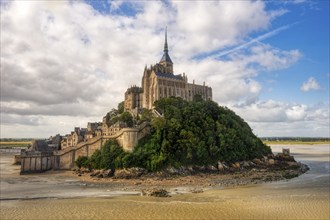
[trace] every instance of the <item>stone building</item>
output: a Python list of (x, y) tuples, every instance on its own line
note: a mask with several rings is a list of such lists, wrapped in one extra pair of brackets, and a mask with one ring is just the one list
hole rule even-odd
[(95, 132), (98, 128), (98, 127), (102, 126), (102, 122), (88, 122), (87, 127), (87, 131), (91, 132)]
[(112, 125), (108, 126), (106, 120), (106, 116), (103, 117), (101, 132), (102, 131), (101, 135), (104, 136), (110, 136), (115, 134), (121, 130), (122, 129), (127, 127), (126, 123), (119, 121), (115, 123)]
[(63, 137), (61, 141), (61, 149), (64, 149), (70, 147), (75, 146), (82, 141), (84, 141), (85, 134), (87, 130), (86, 128), (82, 128), (76, 127), (73, 129), (75, 130), (70, 133), (72, 134), (68, 134)]
[(167, 40), (167, 32), (165, 32), (165, 41), (164, 46), (163, 55), (159, 63), (150, 66), (149, 68), (145, 67), (142, 79), (142, 87), (133, 86), (130, 88), (128, 88), (125, 94), (125, 110), (131, 111), (142, 108), (153, 109), (154, 102), (162, 98), (174, 96), (175, 97), (180, 97), (185, 100), (192, 101), (195, 95), (199, 95), (205, 100), (212, 100), (212, 88), (207, 86), (203, 82), (203, 85), (199, 85), (194, 83), (188, 83), (188, 79), (185, 73), (177, 75), (174, 74), (173, 67), (173, 63), (169, 55), (168, 45)]
[(127, 109), (136, 109), (134, 108), (139, 107), (142, 105), (143, 95), (143, 91), (141, 87), (137, 87), (135, 84), (135, 86), (131, 86), (131, 88), (128, 88), (126, 92), (125, 93), (125, 97), (124, 108)]

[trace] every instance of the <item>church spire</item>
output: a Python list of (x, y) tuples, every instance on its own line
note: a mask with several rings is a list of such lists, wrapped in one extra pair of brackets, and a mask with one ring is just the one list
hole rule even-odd
[(171, 64), (172, 66), (173, 62), (172, 63), (171, 59), (168, 53), (169, 49), (168, 51), (167, 35), (167, 26), (165, 29), (165, 37), (164, 50), (163, 50), (164, 52), (162, 57), (160, 61), (160, 63), (162, 63), (166, 65), (167, 66), (169, 64)]
[(168, 49), (167, 36), (167, 27), (166, 25), (165, 32), (165, 38), (164, 49), (164, 53), (168, 53)]

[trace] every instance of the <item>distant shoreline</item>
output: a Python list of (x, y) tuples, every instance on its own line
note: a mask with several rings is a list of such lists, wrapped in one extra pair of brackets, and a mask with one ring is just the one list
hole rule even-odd
[(284, 140), (280, 140), (278, 141), (263, 141), (264, 144), (269, 145), (313, 145), (328, 144), (329, 146), (330, 142), (330, 141), (300, 141), (290, 140), (288, 141)]

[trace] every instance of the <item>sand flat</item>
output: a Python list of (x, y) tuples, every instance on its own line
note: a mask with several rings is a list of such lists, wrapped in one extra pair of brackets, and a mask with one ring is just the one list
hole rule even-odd
[[(10, 200), (1, 200), (1, 219), (239, 219), (330, 219), (329, 145), (303, 146), (273, 146), (274, 151), (280, 151), (282, 147), (288, 147), (297, 160), (308, 164), (311, 170), (304, 174), (288, 181), (281, 181), (248, 186), (205, 191), (204, 193), (177, 194), (169, 198), (142, 197), (138, 195), (107, 196), (110, 192), (106, 192), (101, 188), (86, 189), (82, 186), (77, 185), (76, 179), (67, 180), (61, 176), (53, 176), (46, 174), (34, 179), (34, 183), (29, 180), (30, 176), (14, 176), (15, 169), (9, 172), (8, 168), (1, 177), (1, 198), (15, 195), (16, 186), (10, 186), (7, 180), (25, 178), (25, 184), (18, 184), (21, 193), (26, 194), (25, 190), (37, 191), (33, 186), (41, 188), (42, 196), (46, 196), (49, 189), (49, 194), (54, 195), (52, 189), (59, 195), (56, 199)], [(5, 161), (1, 160), (1, 168), (6, 168)], [(45, 184), (45, 181), (49, 179), (51, 184)], [(84, 198), (76, 198), (80, 195), (85, 195)], [(65, 198), (64, 194), (71, 195)]]

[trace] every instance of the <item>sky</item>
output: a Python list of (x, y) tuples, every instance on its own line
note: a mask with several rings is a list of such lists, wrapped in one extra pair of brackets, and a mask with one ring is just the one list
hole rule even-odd
[(144, 68), (160, 61), (163, 51), (165, 26), (168, 31), (169, 53), (174, 64), (174, 74), (186, 73), (189, 82), (204, 83), (213, 88), (213, 100), (220, 105), (232, 109), (250, 125), (257, 136), (262, 137), (287, 136), (314, 137), (330, 137), (329, 84), (330, 79), (329, 60), (329, 1), (310, 1), (306, 0), (286, 1), (139, 1), (94, 1), (90, 0), (70, 1), (5, 1), (1, 3), (1, 138), (45, 138), (59, 133), (63, 135), (72, 131), (75, 126), (86, 127), (87, 122), (101, 121), (103, 116), (123, 100), (126, 89), (132, 85), (140, 86)]

